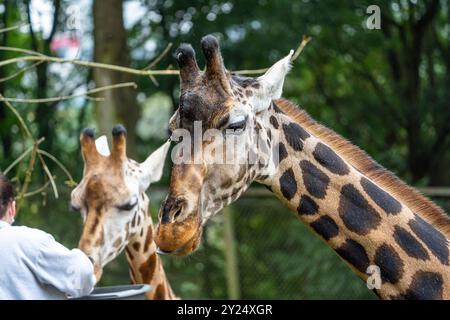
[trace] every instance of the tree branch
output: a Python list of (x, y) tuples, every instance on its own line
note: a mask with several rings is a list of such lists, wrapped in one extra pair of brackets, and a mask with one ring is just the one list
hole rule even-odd
[(34, 32), (31, 19), (31, 10), (30, 6), (31, 6), (30, 0), (26, 0), (25, 3), (25, 4), (27, 8), (27, 18), (29, 29), (31, 40), (32, 47), (34, 51), (39, 51), (38, 44), (35, 33)]
[(36, 160), (38, 146), (36, 141), (33, 146), (31, 157), (25, 176), (25, 179), (20, 192), (17, 197), (17, 212), (19, 212), (22, 206), (24, 195), (27, 193), (28, 187), (31, 181), (31, 176), (34, 169), (34, 167)]
[(152, 68), (168, 53), (171, 48), (173, 44), (171, 43), (169, 43), (159, 56), (155, 59), (146, 67), (142, 70), (148, 70)]
[(54, 162), (66, 175), (69, 180), (69, 184), (72, 185), (72, 186), (77, 184), (70, 173), (68, 169), (55, 157), (51, 154), (43, 150), (39, 149), (38, 148), (37, 152), (45, 156)]
[(61, 63), (69, 63), (82, 66), (94, 68), (99, 68), (128, 73), (136, 75), (146, 76), (153, 75), (179, 75), (179, 70), (139, 70), (127, 67), (87, 61), (74, 59), (67, 59), (42, 55), (40, 56), (27, 56), (14, 58), (6, 60), (0, 62), (0, 67), (10, 64), (15, 63), (22, 61), (45, 61)]
[[(8, 98), (0, 96), (0, 101), (14, 102), (19, 103), (40, 103), (57, 102), (83, 96), (89, 95), (103, 91), (108, 90), (120, 88), (129, 87), (137, 88), (137, 85), (133, 82), (128, 82), (126, 83), (121, 83), (97, 88), (87, 91), (83, 93), (66, 96), (61, 96), (49, 98), (35, 99)], [(99, 98), (94, 98), (97, 99)]]
[(24, 198), (25, 198), (33, 196), (42, 192), (49, 186), (50, 182), (50, 180), (48, 180), (44, 185), (36, 190), (26, 193), (21, 197)]
[[(3, 171), (3, 175), (4, 173), (5, 175), (11, 170), (22, 160), (34, 149), (34, 145), (33, 145), (26, 150)], [(37, 141), (36, 142), (37, 145), (41, 144), (45, 139), (46, 138), (42, 138)]]
[[(30, 138), (33, 142), (35, 149), (38, 145), (38, 141), (34, 138), (24, 120), (14, 107), (7, 101), (3, 100), (4, 103), (9, 110), (15, 115), (26, 134), (28, 138)], [(46, 174), (50, 180), (51, 182), (55, 198), (58, 198), (59, 196), (55, 181), (54, 182), (53, 177), (44, 160), (41, 154), (40, 154), (36, 152), (32, 154), (36, 154), (40, 161), (43, 169)], [(5, 97), (3, 97), (0, 93), (0, 100)]]
[(437, 14), (440, 2), (439, 0), (431, 0), (431, 2), (429, 2), (425, 12), (422, 16), (414, 25), (414, 29), (419, 32), (423, 32), (423, 31), (431, 22), (435, 16)]
[[(141, 70), (115, 65), (87, 61), (75, 59), (67, 59), (49, 56), (37, 52), (26, 50), (31, 55), (8, 59), (0, 62), (0, 67), (23, 61), (43, 61), (61, 63), (69, 63), (86, 67), (107, 69), (136, 75), (145, 76), (179, 75), (179, 70)], [(302, 41), (296, 51), (293, 57), (292, 62), (297, 58), (310, 40), (309, 37), (304, 36)], [(263, 69), (233, 71), (234, 74), (261, 74), (266, 72), (269, 68), (261, 68)], [(22, 51), (23, 49), (4, 47), (0, 47), (0, 50)]]
[(45, 55), (40, 53), (36, 51), (19, 48), (13, 47), (4, 46), (0, 46), (0, 50), (3, 51), (8, 51), (22, 53), (30, 55), (34, 55), (39, 56), (46, 57)]
[(43, 63), (45, 61), (38, 61), (30, 65), (19, 70), (11, 75), (7, 76), (3, 78), (0, 78), (0, 82), (2, 82), (10, 80), (29, 70), (34, 68)]
[(45, 40), (48, 46), (50, 44), (56, 32), (56, 29), (58, 24), (58, 20), (61, 4), (60, 0), (55, 0), (53, 1), (54, 5), (54, 10), (52, 26), (51, 31), (49, 37)]
[(28, 24), (21, 24), (23, 25), (19, 25), (5, 28), (0, 29), (0, 33), (3, 33), (13, 31), (22, 27), (26, 27), (30, 25)]

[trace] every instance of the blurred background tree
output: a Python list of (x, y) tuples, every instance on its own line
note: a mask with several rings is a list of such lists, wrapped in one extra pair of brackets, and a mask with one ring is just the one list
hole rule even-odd
[[(50, 55), (109, 63), (143, 69), (171, 43), (191, 42), (198, 49), (201, 37), (212, 32), (220, 37), (226, 66), (231, 70), (267, 67), (297, 46), (304, 33), (313, 38), (294, 66), (286, 81), (284, 96), (296, 102), (315, 118), (365, 150), (380, 163), (409, 183), (419, 187), (450, 186), (450, 2), (446, 0), (339, 1), (335, 0), (317, 1), (313, 0), (281, 1), (256, 0), (248, 1), (223, 0), (175, 1), (171, 0), (131, 1), (114, 0), (100, 1), (0, 0), (0, 28), (29, 24), (13, 31), (0, 33), (0, 45), (34, 50)], [(101, 94), (105, 99), (102, 103), (86, 98), (43, 104), (15, 103), (15, 107), (27, 121), (36, 137), (46, 137), (42, 148), (57, 156), (79, 181), (81, 174), (78, 136), (82, 127), (95, 126), (102, 133), (108, 133), (114, 123), (123, 122), (129, 131), (130, 154), (141, 160), (166, 139), (167, 121), (178, 103), (178, 79), (174, 76), (159, 77), (155, 80), (116, 72), (57, 63), (41, 63), (6, 81), (1, 81), (29, 64), (0, 66), (0, 94), (9, 97), (37, 98), (79, 93), (93, 87), (134, 80), (139, 89), (121, 89)], [(239, 293), (242, 298), (371, 298), (375, 297), (338, 258), (275, 200), (246, 197), (231, 207), (237, 244)], [(223, 217), (217, 217), (216, 222), (208, 227), (202, 248), (190, 258), (164, 258), (174, 290), (183, 298), (229, 298), (225, 274)], [(61, 195), (57, 200), (46, 190), (36, 197), (28, 198), (18, 222), (44, 229), (68, 246), (76, 246), (81, 228), (81, 217), (67, 214), (71, 188), (64, 185), (64, 175), (52, 164)], [(25, 148), (16, 119), (1, 104), (0, 111), (0, 168), (4, 169), (16, 159)], [(115, 284), (129, 282), (124, 257), (111, 263), (101, 284)], [(367, 7), (374, 4), (381, 8), (381, 30), (366, 28)], [(152, 213), (156, 215), (163, 193), (150, 190)], [(168, 53), (152, 69), (173, 68), (173, 59)], [(38, 188), (46, 177), (37, 168), (32, 177), (32, 187)], [(23, 163), (8, 174), (12, 177), (24, 175), (27, 164)], [(12, 52), (0, 50), (0, 62), (19, 55)], [(435, 198), (437, 202), (449, 211), (449, 198)], [(159, 186), (164, 187), (168, 182), (169, 164)], [(199, 53), (198, 58), (201, 65), (204, 59)]]

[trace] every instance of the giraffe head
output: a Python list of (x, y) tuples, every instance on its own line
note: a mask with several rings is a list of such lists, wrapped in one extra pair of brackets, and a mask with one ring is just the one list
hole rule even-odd
[[(206, 71), (200, 71), (196, 61), (194, 49), (188, 44), (182, 44), (174, 53), (180, 69), (180, 100), (178, 108), (172, 117), (169, 126), (174, 141), (183, 136), (183, 141), (178, 144), (189, 145), (177, 153), (175, 148), (169, 193), (160, 210), (158, 227), (155, 240), (161, 251), (182, 255), (188, 254), (196, 249), (200, 243), (203, 225), (215, 214), (240, 196), (253, 180), (262, 180), (274, 170), (275, 156), (274, 148), (276, 136), (262, 125), (268, 118), (267, 110), (270, 106), (272, 100), (281, 96), (284, 79), (289, 70), (293, 52), (273, 65), (264, 75), (256, 78), (242, 77), (228, 72), (224, 65), (217, 39), (210, 35), (202, 39), (201, 44), (206, 63)], [(185, 157), (188, 152), (191, 157)]]
[(142, 229), (142, 224), (151, 224), (151, 220), (147, 217), (148, 198), (145, 193), (151, 182), (158, 181), (161, 177), (165, 159), (169, 146), (168, 142), (155, 151), (141, 164), (127, 158), (126, 151), (126, 131), (123, 126), (119, 125), (112, 130), (113, 140), (113, 146), (110, 152), (105, 135), (95, 141), (93, 129), (85, 129), (80, 137), (84, 166), (83, 178), (71, 195), (71, 207), (81, 213), (84, 223), (84, 227), (79, 243), (79, 248), (87, 254), (94, 262), (95, 275), (99, 281), (104, 266), (116, 257), (133, 238), (138, 236), (138, 232)]

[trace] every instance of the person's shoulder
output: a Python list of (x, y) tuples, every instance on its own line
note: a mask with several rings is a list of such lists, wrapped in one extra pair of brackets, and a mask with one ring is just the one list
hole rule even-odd
[(39, 241), (46, 242), (44, 241), (49, 241), (53, 240), (53, 236), (42, 230), (25, 226), (13, 226), (12, 228), (11, 226), (11, 231), (15, 233), (16, 235), (21, 237), (25, 239), (32, 239), (34, 242)]

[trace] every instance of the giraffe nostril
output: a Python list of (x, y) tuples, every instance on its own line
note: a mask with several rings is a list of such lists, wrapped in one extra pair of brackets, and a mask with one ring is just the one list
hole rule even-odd
[(184, 199), (178, 199), (174, 198), (172, 199), (168, 199), (162, 207), (160, 219), (161, 219), (161, 223), (165, 224), (167, 223), (171, 223), (175, 221), (182, 215), (185, 201)]
[(161, 222), (164, 223), (169, 223), (170, 221), (170, 213), (171, 207), (166, 201), (166, 203), (163, 208), (161, 218)]
[(182, 211), (182, 207), (179, 207), (174, 214), (173, 219), (176, 220), (177, 220), (177, 218), (181, 215)]

